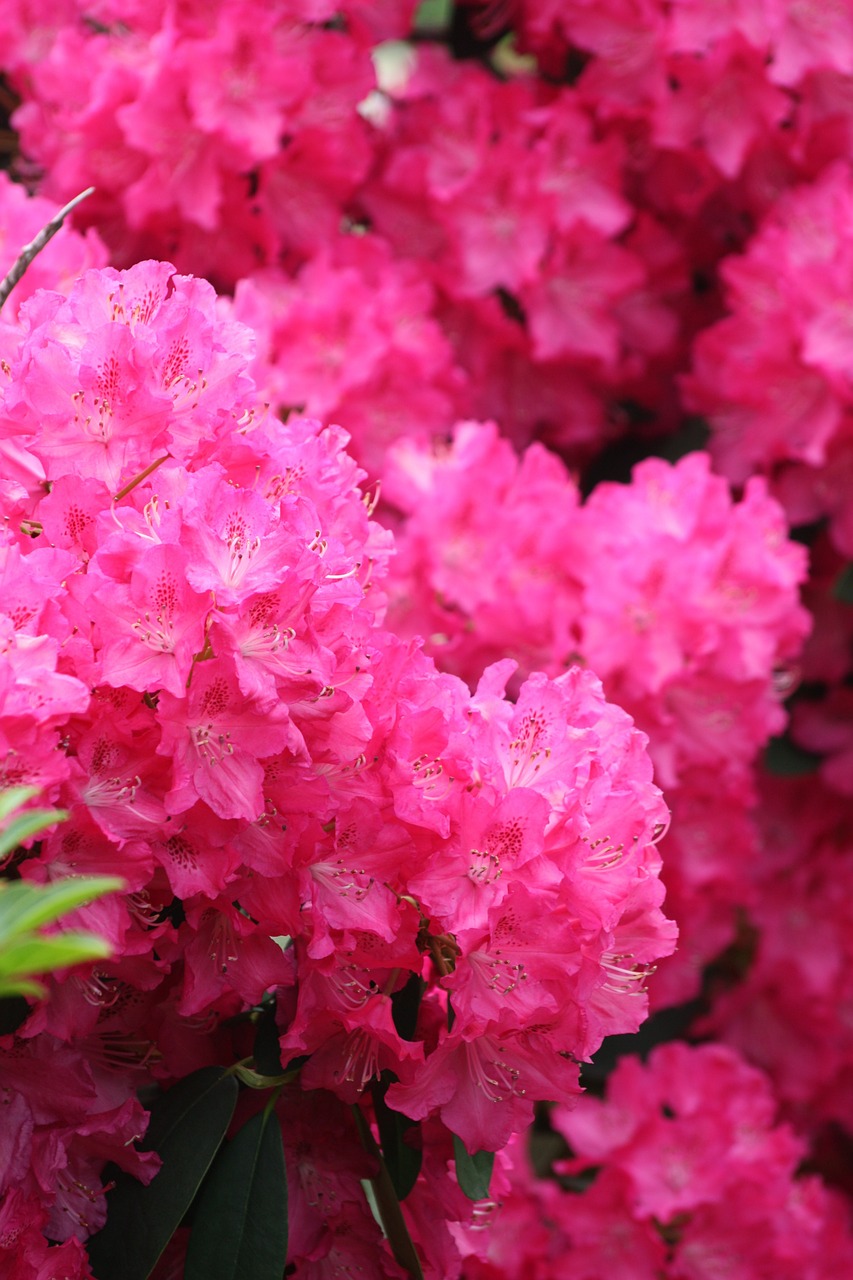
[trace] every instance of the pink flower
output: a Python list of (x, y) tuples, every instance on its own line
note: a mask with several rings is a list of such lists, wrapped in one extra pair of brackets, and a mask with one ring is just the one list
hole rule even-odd
[(264, 807), (261, 785), (264, 776), (260, 760), (294, 743), (294, 731), (285, 707), (262, 711), (247, 703), (240, 691), (231, 661), (224, 657), (199, 663), (195, 666), (187, 700), (167, 692), (161, 693), (158, 714), (163, 733), (156, 753), (172, 759), (172, 786), (165, 798), (166, 810), (173, 815), (184, 813), (201, 797), (220, 818), (240, 818), (252, 821), (260, 816)]
[(512, 1133), (526, 1126), (532, 1118), (532, 1099), (539, 1095), (570, 1104), (579, 1092), (577, 1069), (565, 1055), (555, 1051), (547, 1037), (534, 1033), (510, 1034), (473, 1028), (465, 1035), (457, 1029), (442, 1036), (428, 1063), (412, 1085), (393, 1084), (386, 1095), (389, 1105), (418, 1120), (437, 1108), (445, 1125), (462, 1140), (469, 1152), (495, 1150), (504, 1145)]
[(614, 309), (625, 296), (639, 288), (646, 281), (641, 261), (624, 248), (610, 243), (582, 223), (563, 238), (558, 249), (550, 255), (547, 265), (534, 281), (520, 288), (519, 297), (528, 318), (535, 356), (542, 361), (560, 356), (585, 357), (600, 361), (605, 367), (614, 368), (620, 353), (618, 326), (614, 318)]
[(88, 606), (101, 636), (98, 659), (104, 682), (117, 687), (129, 687), (145, 691), (167, 690), (176, 697), (182, 697), (196, 656), (204, 650), (207, 621), (212, 603), (209, 595), (192, 590), (187, 581), (191, 562), (185, 551), (173, 544), (162, 544), (139, 549), (124, 584), (96, 572), (101, 567), (97, 556), (88, 574)]
[(516, 788), (495, 805), (481, 796), (463, 796), (458, 809), (457, 824), (448, 846), (437, 852), (428, 868), (409, 877), (409, 886), (428, 913), (440, 919), (451, 932), (483, 928), (492, 908), (502, 902), (518, 875), (523, 874), (527, 882), (543, 887), (555, 879), (553, 869), (544, 864), (541, 855), (549, 808), (544, 798), (531, 790)]

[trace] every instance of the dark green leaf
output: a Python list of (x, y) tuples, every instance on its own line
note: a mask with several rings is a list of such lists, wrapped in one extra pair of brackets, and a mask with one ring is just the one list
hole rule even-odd
[(21, 996), (12, 995), (0, 998), (0, 1036), (13, 1033), (20, 1027), (30, 1014), (30, 1006), (27, 1000)]
[(279, 1033), (275, 1017), (275, 1001), (263, 1008), (257, 1021), (253, 1048), (253, 1058), (256, 1071), (263, 1076), (280, 1076), (284, 1070), (280, 1056)]
[(392, 1015), (395, 1028), (400, 1037), (409, 1041), (414, 1040), (419, 1009), (425, 984), (419, 974), (413, 972), (405, 985), (391, 995)]
[(309, 1060), (310, 1055), (299, 1055), (287, 1061), (283, 1068), (284, 1073), (291, 1079), (295, 1079), (302, 1066)]
[(400, 1201), (404, 1200), (414, 1187), (422, 1164), (422, 1151), (420, 1146), (411, 1144), (406, 1138), (420, 1138), (419, 1125), (415, 1122), (388, 1107), (385, 1102), (385, 1094), (392, 1079), (391, 1073), (385, 1072), (381, 1083), (377, 1082), (372, 1090), (374, 1109), (379, 1130), (382, 1152), (396, 1195)]
[(264, 1111), (255, 1115), (218, 1154), (197, 1203), (183, 1280), (281, 1280), (286, 1262), (288, 1232), (287, 1209), (287, 1187), (281, 1129), (275, 1114)]
[(472, 1202), (488, 1198), (494, 1158), (494, 1152), (480, 1151), (472, 1156), (467, 1151), (461, 1140), (455, 1134), (453, 1140), (457, 1181), (461, 1190)]
[(853, 564), (849, 564), (841, 571), (834, 584), (832, 594), (839, 601), (846, 604), (853, 604)]
[(677, 430), (664, 436), (656, 450), (659, 456), (673, 464), (689, 453), (706, 450), (712, 432), (707, 421), (699, 417), (688, 417)]
[(820, 763), (821, 757), (797, 746), (784, 736), (771, 739), (765, 751), (764, 764), (769, 773), (779, 776), (799, 776), (815, 772)]
[(423, 1274), (418, 1254), (409, 1234), (401, 1208), (382, 1154), (359, 1107), (354, 1105), (353, 1111), (363, 1146), (376, 1160), (379, 1168), (378, 1174), (369, 1180), (370, 1196), (373, 1207), (396, 1260), (414, 1280), (423, 1280)]
[(806, 524), (793, 526), (789, 530), (789, 539), (810, 548), (826, 529), (829, 522), (825, 517)]
[(157, 1151), (164, 1163), (147, 1188), (129, 1175), (118, 1174), (115, 1189), (107, 1197), (107, 1225), (87, 1242), (92, 1268), (97, 1280), (146, 1280), (192, 1202), (225, 1135), (234, 1110), (238, 1090), (237, 1079), (215, 1066), (193, 1072), (154, 1102), (143, 1148)]

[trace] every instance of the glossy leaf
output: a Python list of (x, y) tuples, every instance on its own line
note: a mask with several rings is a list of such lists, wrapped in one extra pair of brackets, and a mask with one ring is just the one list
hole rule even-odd
[(17, 993), (0, 996), (0, 1036), (12, 1034), (25, 1022), (31, 1011), (31, 1007), (19, 989)]
[(415, 1037), (419, 1010), (425, 983), (419, 974), (412, 973), (405, 985), (391, 995), (392, 1016), (397, 1033), (405, 1040), (413, 1041)]
[(801, 776), (816, 772), (820, 763), (821, 757), (798, 746), (785, 737), (776, 737), (771, 739), (765, 751), (764, 764), (768, 772), (777, 776)]
[(275, 1003), (274, 998), (269, 1004), (262, 1008), (255, 1026), (255, 1034), (253, 1048), (253, 1056), (255, 1068), (259, 1075), (273, 1077), (281, 1075), (285, 1069), (280, 1057), (279, 1032), (275, 1019)]
[(848, 564), (839, 574), (834, 584), (832, 592), (834, 598), (843, 603), (848, 604), (853, 604), (853, 564)]
[(494, 1152), (481, 1151), (471, 1156), (459, 1138), (455, 1134), (453, 1139), (457, 1180), (460, 1188), (471, 1201), (485, 1200), (488, 1196), (494, 1160)]
[(393, 1076), (384, 1072), (381, 1084), (376, 1081), (372, 1093), (375, 1114), (379, 1131), (382, 1153), (397, 1197), (401, 1202), (409, 1195), (415, 1184), (422, 1164), (422, 1149), (408, 1141), (407, 1137), (419, 1137), (419, 1124), (388, 1107), (385, 1102), (385, 1094)]
[(87, 1242), (93, 1271), (98, 1280), (146, 1280), (194, 1199), (223, 1140), (234, 1111), (238, 1090), (237, 1080), (219, 1067), (205, 1067), (189, 1075), (157, 1100), (151, 1108), (151, 1120), (142, 1147), (159, 1153), (163, 1162), (161, 1168), (148, 1187), (126, 1174), (117, 1174), (115, 1188), (107, 1197), (107, 1225)]
[(395, 1259), (414, 1280), (423, 1280), (423, 1273), (417, 1251), (410, 1237), (401, 1208), (382, 1154), (359, 1107), (354, 1105), (353, 1112), (363, 1146), (376, 1160), (379, 1172), (364, 1185), (369, 1186), (372, 1208), (388, 1241)]
[(199, 1197), (185, 1265), (184, 1280), (281, 1280), (286, 1262), (288, 1232), (287, 1209), (287, 1186), (281, 1130), (274, 1112), (266, 1110), (255, 1115), (219, 1153)]

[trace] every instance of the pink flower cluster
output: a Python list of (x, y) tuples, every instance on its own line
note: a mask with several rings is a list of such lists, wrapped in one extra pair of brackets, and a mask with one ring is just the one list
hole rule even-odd
[(693, 373), (685, 383), (688, 405), (706, 416), (712, 428), (712, 450), (724, 473), (738, 483), (757, 471), (770, 476), (793, 524), (807, 524), (828, 516), (836, 544), (847, 557), (853, 555), (853, 523), (849, 495), (853, 450), (853, 397), (849, 374), (851, 350), (849, 296), (853, 273), (853, 238), (850, 230), (853, 207), (853, 181), (847, 165), (838, 164), (813, 184), (795, 189), (773, 208), (743, 256), (728, 259), (722, 268), (730, 314), (702, 334), (696, 344)]
[(579, 1280), (659, 1280), (703, 1280), (719, 1276), (750, 1280), (778, 1277), (835, 1280), (853, 1266), (853, 1254), (843, 1201), (813, 1176), (797, 1176), (805, 1146), (788, 1125), (776, 1122), (776, 1105), (767, 1078), (726, 1047), (711, 1044), (695, 1048), (677, 1042), (656, 1048), (645, 1065), (636, 1057), (623, 1057), (609, 1078), (605, 1099), (586, 1096), (572, 1113), (557, 1108), (552, 1119), (574, 1156), (556, 1163), (556, 1170), (570, 1179), (569, 1190), (533, 1180), (522, 1145), (516, 1142), (503, 1156), (511, 1186), (492, 1224), (488, 1261), (473, 1257), (464, 1266), (465, 1280), (545, 1280), (564, 1269)]
[[(337, 231), (343, 207), (365, 175), (371, 159), (368, 125), (357, 109), (376, 84), (369, 53), (374, 41), (406, 32), (414, 0), (378, 6), (357, 0), (342, 5), (328, 0), (293, 0), (271, 7), (260, 0), (233, 0), (213, 6), (158, 3), (16, 3), (0, 15), (3, 66), (23, 101), (14, 118), (29, 163), (41, 173), (43, 194), (64, 201), (91, 184), (97, 188), (90, 211), (121, 266), (167, 248), (184, 268), (230, 283), (283, 252), (299, 257), (315, 253)], [(348, 30), (337, 29), (343, 14)]]
[[(363, 187), (341, 234), (332, 237), (294, 274), (269, 265), (237, 283), (235, 312), (264, 335), (255, 374), (278, 408), (332, 414), (350, 431), (359, 460), (380, 473), (387, 441), (448, 430), (458, 418), (498, 416), (521, 444), (541, 435), (582, 455), (617, 432), (624, 416), (616, 400), (649, 397), (678, 329), (670, 303), (685, 289), (678, 248), (659, 223), (650, 217), (633, 227), (631, 206), (620, 190), (624, 148), (617, 139), (598, 140), (592, 119), (568, 92), (542, 95), (532, 80), (501, 83), (483, 71), (475, 74), (424, 48), (412, 79), (384, 103), (374, 123), (375, 174)], [(560, 319), (571, 301), (571, 325)]]
[[(361, 1188), (377, 1171), (374, 1142), (421, 1165), (397, 1221), (433, 1280), (665, 1275), (673, 1280), (847, 1275), (851, 1240), (836, 1201), (794, 1169), (804, 1156), (843, 1183), (834, 1157), (853, 1133), (849, 885), (853, 734), (850, 316), (853, 124), (853, 9), (798, 0), (458, 0), (445, 6), (405, 0), (8, 0), (0, 10), (0, 149), (14, 181), (0, 174), (0, 275), (62, 202), (97, 186), (14, 289), (0, 320), (0, 786), (34, 785), (69, 821), (6, 860), (3, 878), (119, 873), (127, 889), (78, 913), (113, 945), (112, 961), (53, 977), (47, 1003), (0, 1010), (0, 1271), (16, 1280), (90, 1279), (86, 1239), (108, 1216), (105, 1161), (144, 1183), (158, 1160), (137, 1148), (146, 1099), (201, 1067), (254, 1063), (260, 1025), (286, 1151), (293, 1274), (415, 1274), (378, 1228)], [(646, 1035), (709, 1034), (733, 1047), (673, 1045), (615, 1071), (608, 1100), (568, 1114), (602, 1039), (639, 1027), (650, 1001), (663, 1013)], [(519, 1134), (546, 1099), (576, 1155), (562, 1179), (530, 1185)], [(464, 1153), (497, 1152), (489, 1202), (467, 1198)], [(731, 1050), (762, 1066), (800, 1139), (776, 1124), (769, 1089)], [(189, 1231), (178, 1229), (156, 1280), (181, 1274)], [(262, 1101), (242, 1088), (237, 1129)]]
[(336, 238), (292, 277), (271, 266), (237, 283), (232, 314), (255, 331), (258, 348), (251, 369), (261, 395), (283, 412), (299, 411), (324, 420), (344, 423), (351, 438), (350, 449), (372, 476), (382, 474), (388, 444), (402, 435), (426, 440), (449, 429), (466, 397), (468, 380), (456, 360), (450, 343), (434, 317), (435, 291), (416, 263), (395, 258), (386, 241), (368, 234)]
[(607, 126), (633, 140), (631, 172), (649, 206), (704, 228), (718, 253), (726, 239), (744, 236), (743, 221), (763, 214), (787, 186), (801, 178), (812, 179), (835, 160), (849, 156), (853, 118), (853, 17), (845, 5), (821, 6), (786, 0), (735, 0), (711, 7), (700, 0), (610, 0), (593, 7), (584, 0), (513, 0), (500, 6), (462, 0), (463, 6), (487, 11), (479, 16), (513, 25), (519, 49), (536, 57), (543, 73), (558, 79), (570, 74), (579, 96)]
[[(133, 1076), (108, 1075), (89, 1059), (84, 1045), (66, 1043), (54, 1036), (38, 1035), (19, 1040), (0, 1049), (3, 1124), (0, 1223), (0, 1267), (13, 1280), (46, 1280), (53, 1275), (89, 1276), (89, 1268), (81, 1242), (103, 1225), (106, 1213), (101, 1177), (106, 1160), (148, 1183), (161, 1164), (156, 1154), (138, 1152), (132, 1143), (143, 1135), (149, 1118), (135, 1096)], [(64, 1242), (59, 1248), (48, 1248), (47, 1240)]]
[[(164, 1081), (222, 1057), (233, 1020), (276, 991), (282, 1060), (306, 1059), (296, 1089), (323, 1089), (355, 1104), (384, 1070), (395, 1073), (386, 1104), (416, 1120), (439, 1120), (472, 1151), (497, 1149), (531, 1120), (536, 1099), (574, 1100), (579, 1067), (609, 1034), (636, 1030), (645, 1015), (644, 977), (675, 944), (675, 928), (662, 916), (657, 841), (667, 817), (642, 735), (589, 671), (529, 675), (511, 703), (503, 693), (515, 663), (490, 666), (475, 693), (382, 625), (390, 536), (371, 519), (341, 432), (302, 418), (279, 424), (253, 414), (249, 330), (217, 317), (213, 289), (163, 263), (145, 262), (124, 273), (110, 268), (85, 272), (68, 295), (36, 292), (2, 334), (4, 379), (0, 414), (15, 482), (2, 548), (3, 779), (39, 784), (71, 814), (19, 867), (28, 878), (117, 871), (128, 893), (78, 912), (115, 950), (96, 972), (57, 979), (51, 1001), (33, 1014), (7, 1052), (66, 1057), (87, 1087), (86, 1116), (106, 1114), (96, 1153), (109, 1154), (143, 1118), (131, 1090), (150, 1071)], [(58, 1096), (41, 1124), (65, 1119), (45, 1173), (34, 1153), (33, 1098), (8, 1077), (18, 1153), (0, 1188), (7, 1193), (28, 1160), (37, 1172), (25, 1209), (56, 1240), (85, 1235), (103, 1220), (103, 1196), (86, 1129)], [(392, 997), (411, 981), (425, 984), (413, 1039), (397, 1031)], [(91, 1206), (84, 1213), (59, 1198), (65, 1170)]]
[(755, 954), (741, 982), (719, 992), (706, 1026), (747, 1055), (771, 1075), (777, 1094), (803, 1131), (813, 1135), (827, 1125), (853, 1126), (850, 1086), (851, 1080), (853, 1005), (850, 904), (853, 879), (853, 852), (849, 824), (849, 804), (811, 776), (805, 779), (765, 780), (762, 790), (761, 840), (752, 875), (757, 885), (750, 917), (755, 932), (750, 943)]
[[(703, 108), (706, 120), (727, 101), (740, 109), (726, 120), (731, 147), (738, 136), (737, 150), (741, 158), (755, 138), (761, 105), (771, 87), (815, 91), (809, 77), (853, 75), (853, 17), (841, 6), (824, 11), (783, 0), (735, 0), (711, 10), (699, 0), (677, 0), (673, 5), (657, 0), (608, 1), (593, 13), (583, 0), (512, 0), (503, 7), (518, 32), (522, 47), (554, 60), (573, 50), (583, 51), (588, 60), (579, 71), (578, 82), (591, 97), (615, 115), (643, 105), (660, 109), (660, 117), (654, 116), (657, 141), (663, 146), (667, 112), (662, 108), (683, 93), (694, 109), (683, 111), (688, 120)], [(733, 103), (733, 69), (738, 67), (738, 56), (761, 60), (749, 73), (750, 97)], [(736, 173), (739, 167), (710, 151), (721, 172)], [(671, 82), (670, 77), (693, 66), (686, 85)], [(481, 0), (462, 0), (465, 5), (489, 9)], [(693, 145), (710, 144), (709, 136), (700, 133)], [(721, 151), (727, 143), (720, 137), (714, 143)], [(718, 71), (714, 83), (711, 69)]]
[[(405, 87), (395, 94), (395, 108), (385, 125), (381, 163), (360, 197), (372, 224), (402, 256), (418, 258), (445, 301), (445, 322), (456, 335), (463, 365), (477, 371), (477, 391), (469, 411), (477, 416), (495, 415), (522, 439), (544, 429), (564, 447), (588, 444), (592, 429), (608, 434), (600, 411), (592, 408), (597, 393), (639, 395), (651, 361), (670, 353), (678, 327), (667, 298), (685, 289), (676, 246), (650, 214), (637, 219), (622, 187), (627, 147), (617, 135), (601, 136), (587, 107), (572, 89), (548, 90), (538, 81), (523, 76), (505, 81), (426, 49)], [(582, 398), (576, 411), (562, 404), (551, 423), (538, 423), (522, 405), (525, 389), (533, 392), (534, 380), (556, 399)], [(536, 394), (534, 405), (547, 405), (547, 392)]]
[(804, 550), (787, 540), (782, 512), (759, 479), (750, 480), (742, 500), (734, 504), (724, 481), (710, 473), (707, 455), (691, 454), (674, 466), (651, 458), (637, 467), (629, 485), (601, 484), (585, 504), (557, 458), (534, 445), (519, 459), (492, 427), (469, 423), (458, 428), (450, 446), (425, 449), (408, 442), (392, 449), (384, 494), (405, 513), (391, 576), (393, 625), (425, 635), (436, 658), (470, 680), (484, 663), (509, 650), (529, 669), (557, 672), (580, 659), (599, 675), (609, 696), (628, 710), (650, 739), (650, 751), (675, 819), (666, 844), (666, 880), (683, 928), (679, 953), (655, 982), (663, 1003), (695, 994), (704, 965), (735, 937), (735, 912), (752, 898), (747, 867), (757, 844), (750, 816), (756, 800), (753, 773), (757, 754), (786, 724), (780, 698), (790, 689), (790, 666), (802, 644), (808, 621), (796, 595), (806, 571)]
[[(466, 385), (447, 415), (444, 355), (431, 338), (404, 359), (395, 343), (389, 371), (361, 381), (352, 417), (340, 416), (361, 447), (372, 406), (385, 423), (379, 437), (409, 429), (403, 388), (407, 362), (431, 388), (422, 394), (425, 431), (459, 417), (493, 418), (522, 446), (536, 436), (579, 458), (628, 429), (659, 430), (676, 425), (682, 402), (672, 375), (687, 368), (693, 336), (720, 314), (717, 269), (787, 189), (847, 161), (853, 135), (853, 26), (842, 5), (826, 15), (789, 0), (743, 0), (712, 11), (697, 0), (609, 0), (604, 4), (458, 3), (483, 62), (452, 59), (424, 26), (413, 1), (293, 0), (272, 10), (256, 0), (220, 0), (212, 7), (12, 0), (0, 18), (4, 71), (22, 103), (12, 115), (22, 149), (21, 170), (52, 198), (67, 200), (92, 183), (98, 188), (82, 217), (98, 226), (121, 267), (146, 256), (163, 257), (230, 288), (262, 267), (273, 272), (258, 284), (264, 301), (317, 285), (346, 315), (352, 276), (313, 272), (314, 260), (361, 274), (355, 293), (375, 290), (376, 263), (338, 245), (368, 225), (386, 252), (409, 263), (408, 285), (423, 291), (415, 313), (443, 327)], [(388, 71), (387, 41), (406, 37), (420, 35), (396, 71)], [(337, 338), (355, 366), (365, 351), (357, 330)], [(489, 52), (493, 38), (510, 28), (515, 44)], [(305, 325), (322, 338), (323, 322), (309, 307)], [(302, 387), (300, 404), (319, 388)]]

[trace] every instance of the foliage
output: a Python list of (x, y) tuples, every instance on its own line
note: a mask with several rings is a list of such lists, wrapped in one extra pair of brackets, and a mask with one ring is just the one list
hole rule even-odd
[[(123, 887), (123, 881), (116, 877), (98, 876), (59, 881), (44, 885), (20, 881), (0, 880), (0, 999), (12, 996), (43, 997), (47, 990), (37, 977), (60, 969), (105, 958), (111, 953), (109, 945), (94, 933), (79, 931), (45, 934), (44, 927), (56, 923), (76, 909)], [(68, 816), (61, 810), (22, 809), (37, 793), (36, 788), (18, 787), (0, 792), (0, 821), (5, 823), (0, 836), (0, 859), (13, 853), (23, 841), (29, 840)]]

